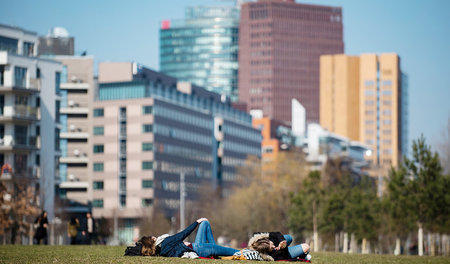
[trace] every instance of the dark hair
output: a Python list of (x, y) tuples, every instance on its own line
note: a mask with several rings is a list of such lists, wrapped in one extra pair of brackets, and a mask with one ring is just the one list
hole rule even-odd
[(70, 224), (75, 225), (76, 225), (76, 217), (72, 217), (70, 221)]
[(156, 243), (153, 239), (152, 236), (144, 236), (137, 242), (141, 244), (142, 244), (141, 254), (144, 256), (152, 256), (156, 255)]
[(270, 245), (270, 240), (267, 238), (261, 238), (252, 244), (251, 247), (252, 248), (257, 251), (264, 254), (268, 254), (271, 250)]

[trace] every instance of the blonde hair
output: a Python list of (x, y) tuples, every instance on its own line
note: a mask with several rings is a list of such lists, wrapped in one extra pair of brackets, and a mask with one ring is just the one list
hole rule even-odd
[(152, 256), (156, 255), (156, 243), (152, 238), (151, 236), (144, 236), (137, 242), (143, 245), (142, 246), (141, 252), (142, 256)]
[(267, 238), (262, 238), (255, 241), (251, 246), (250, 244), (250, 248), (255, 250), (259, 252), (264, 254), (268, 254), (270, 251), (270, 240)]

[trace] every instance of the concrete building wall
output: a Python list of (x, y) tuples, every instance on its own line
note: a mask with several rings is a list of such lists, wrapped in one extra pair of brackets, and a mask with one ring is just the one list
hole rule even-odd
[(133, 78), (133, 62), (106, 62), (104, 63), (99, 63), (98, 74), (98, 82), (101, 83), (117, 82), (126, 81), (131, 81)]

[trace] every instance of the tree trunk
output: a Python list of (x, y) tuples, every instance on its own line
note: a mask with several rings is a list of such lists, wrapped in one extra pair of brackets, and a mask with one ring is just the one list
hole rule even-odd
[(401, 249), (400, 238), (397, 237), (396, 239), (396, 243), (394, 253), (395, 257), (396, 256), (400, 255), (401, 251), (400, 253)]
[(335, 233), (335, 252), (339, 252), (339, 247), (340, 249), (339, 244), (340, 240), (339, 237), (339, 233)]
[(434, 233), (428, 233), (428, 248), (429, 250), (428, 255), (435, 256), (435, 238)]
[(350, 253), (355, 253), (353, 254), (357, 253), (357, 243), (354, 233), (351, 234), (350, 249)]
[(344, 234), (343, 249), (343, 253), (348, 253), (348, 234), (346, 231)]
[(365, 238), (363, 238), (362, 243), (362, 248), (361, 250), (362, 254), (368, 254), (367, 247), (367, 239)]
[(320, 250), (319, 247), (319, 237), (318, 232), (317, 215), (317, 205), (315, 201), (313, 203), (313, 239), (314, 241), (313, 252), (317, 252)]
[(418, 254), (419, 256), (423, 256), (423, 232), (422, 223), (419, 223), (418, 236)]

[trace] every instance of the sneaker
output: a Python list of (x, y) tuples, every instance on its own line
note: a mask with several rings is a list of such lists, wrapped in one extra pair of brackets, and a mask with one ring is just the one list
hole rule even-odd
[(311, 256), (310, 254), (307, 254), (305, 258), (306, 260), (310, 261), (312, 257)]

